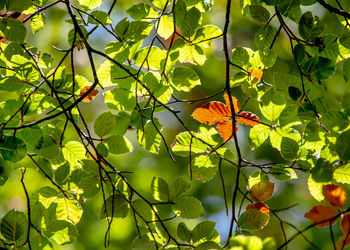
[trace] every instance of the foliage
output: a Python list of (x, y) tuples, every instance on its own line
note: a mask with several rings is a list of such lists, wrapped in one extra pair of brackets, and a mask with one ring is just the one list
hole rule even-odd
[[(126, 245), (134, 249), (280, 249), (294, 243), (300, 234), (305, 241), (297, 242), (319, 248), (332, 245), (337, 250), (350, 244), (350, 211), (346, 199), (350, 177), (349, 83), (350, 77), (350, 5), (348, 0), (325, 1), (321, 0), (253, 0), (229, 1), (193, 0), (106, 1), (98, 0), (6, 0), (0, 2), (0, 184), (11, 197), (21, 195), (25, 201), (23, 207), (0, 207), (0, 249), (50, 249), (76, 242), (83, 244), (79, 236), (87, 223), (99, 220), (105, 222), (104, 247), (116, 248), (113, 227), (133, 228)], [(218, 230), (221, 225), (214, 221), (206, 197), (213, 192), (220, 193), (220, 205), (225, 214), (226, 233)], [(311, 209), (290, 203), (299, 198), (283, 187), (297, 188), (292, 185), (297, 182), (304, 194), (308, 191), (319, 203), (314, 202)], [(250, 35), (254, 42), (249, 48), (235, 40), (245, 25), (255, 33)], [(67, 33), (54, 33), (50, 22), (60, 15), (59, 25), (70, 27)], [(301, 215), (296, 226), (287, 214), (295, 209), (312, 222), (305, 226)], [(45, 33), (59, 39), (49, 44), (50, 50), (35, 39)], [(331, 241), (323, 243), (319, 227), (327, 226)], [(161, 165), (161, 170), (146, 170), (147, 159)], [(212, 18), (216, 6), (220, 6), (220, 23)], [(175, 173), (169, 166), (171, 161), (180, 163), (176, 167), (185, 171)], [(237, 25), (234, 15), (240, 15), (246, 24)], [(105, 41), (103, 48), (94, 39), (95, 34)], [(123, 10), (123, 17), (113, 15), (114, 9)], [(9, 193), (14, 182), (19, 194)], [(326, 13), (320, 16), (315, 12), (318, 7)], [(33, 172), (40, 174), (38, 182), (33, 177)], [(142, 159), (137, 167), (133, 165), (138, 157)], [(173, 122), (180, 126), (172, 128)]]

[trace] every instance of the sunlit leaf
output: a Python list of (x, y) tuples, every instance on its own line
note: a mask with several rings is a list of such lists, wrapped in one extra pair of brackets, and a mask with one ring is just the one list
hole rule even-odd
[(272, 196), (274, 189), (274, 183), (266, 181), (262, 181), (252, 186), (250, 191), (250, 195), (253, 200), (257, 202), (262, 202), (267, 200)]
[(309, 219), (320, 227), (327, 226), (330, 224), (331, 224), (335, 223), (336, 219), (332, 219), (332, 218), (337, 216), (340, 213), (333, 208), (329, 206), (321, 205), (316, 205), (308, 212), (303, 216), (306, 216), (304, 217)]
[(269, 215), (269, 208), (266, 204), (262, 203), (258, 202), (260, 203), (249, 204), (247, 205), (246, 210), (254, 209), (259, 211), (260, 212), (267, 215), (268, 217)]
[(344, 204), (346, 200), (346, 194), (342, 187), (332, 184), (328, 184), (323, 186), (322, 191), (325, 200), (330, 204), (335, 207), (342, 207)]
[(267, 224), (269, 220), (269, 216), (255, 209), (251, 209), (244, 212), (239, 216), (238, 221), (240, 228), (248, 230), (258, 230), (263, 228)]
[[(89, 102), (93, 100), (99, 92), (97, 89), (93, 89), (89, 94), (84, 97), (82, 101), (85, 102)], [(89, 91), (91, 87), (89, 86), (87, 86), (82, 89), (81, 88), (80, 95), (80, 96), (84, 95), (87, 91)]]

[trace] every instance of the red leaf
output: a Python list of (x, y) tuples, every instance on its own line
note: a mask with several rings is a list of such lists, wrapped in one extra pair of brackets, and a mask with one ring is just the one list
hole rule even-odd
[[(238, 100), (234, 97), (232, 97), (233, 107), (234, 105), (234, 110), (236, 114), (239, 113), (240, 109), (240, 106)], [(225, 92), (224, 96), (225, 102), (230, 114), (231, 114), (230, 102), (229, 101), (229, 97)]]
[(269, 208), (266, 204), (262, 203), (258, 202), (260, 203), (249, 204), (247, 205), (246, 210), (254, 209), (259, 211), (260, 212), (267, 215), (268, 217), (269, 215)]
[[(235, 137), (234, 136), (232, 132), (232, 121), (222, 121), (224, 122), (220, 122), (216, 127), (219, 133), (224, 140), (225, 141), (231, 140)], [(238, 127), (236, 122), (236, 132), (238, 131)]]
[(195, 110), (192, 114), (193, 117), (198, 121), (205, 124), (213, 125), (218, 122), (221, 122), (227, 120), (231, 118), (231, 114), (228, 109), (223, 103), (219, 102), (212, 102), (205, 104)]
[[(99, 92), (98, 90), (94, 89), (88, 94), (88, 95), (84, 97), (83, 102), (89, 102), (93, 100)], [(80, 95), (80, 96), (84, 95), (91, 87), (92, 86), (87, 86), (82, 89), (81, 88)]]
[(346, 214), (342, 219), (341, 223), (341, 227), (343, 231), (346, 235), (350, 233), (350, 214)]
[(315, 205), (310, 211), (304, 215), (304, 217), (309, 219), (320, 227), (327, 226), (329, 226), (331, 222), (331, 224), (335, 223), (336, 219), (329, 221), (332, 218), (338, 215), (340, 213), (333, 208), (329, 206), (321, 205)]
[(262, 181), (252, 186), (251, 190), (250, 191), (250, 195), (251, 199), (257, 202), (260, 202), (268, 200), (272, 195), (274, 190), (274, 183), (266, 181)]
[(322, 189), (322, 192), (324, 196), (326, 201), (330, 204), (335, 207), (342, 207), (344, 204), (346, 200), (346, 194), (342, 187), (332, 184), (327, 184), (329, 185), (324, 185)]
[(237, 122), (239, 122), (246, 125), (253, 126), (260, 124), (260, 121), (258, 117), (250, 112), (241, 112), (239, 115), (238, 119), (237, 117)]

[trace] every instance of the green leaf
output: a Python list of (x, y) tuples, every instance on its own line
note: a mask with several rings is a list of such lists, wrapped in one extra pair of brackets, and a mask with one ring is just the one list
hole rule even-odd
[(219, 250), (223, 248), (217, 243), (212, 241), (207, 241), (205, 242), (204, 242), (200, 244), (196, 247), (196, 249), (201, 250), (212, 250), (214, 249)]
[(334, 170), (333, 175), (334, 180), (340, 183), (344, 183), (349, 184), (350, 182), (350, 164), (346, 164), (338, 167)]
[(201, 84), (200, 80), (196, 72), (190, 68), (186, 67), (177, 67), (172, 71), (171, 78), (171, 82), (173, 86), (174, 86), (176, 90), (181, 91), (189, 92), (190, 90), (196, 86)]
[(56, 215), (58, 220), (63, 220), (68, 222), (74, 225), (78, 223), (83, 213), (83, 209), (81, 207), (76, 201), (70, 200), (63, 198), (58, 198), (54, 201), (57, 205), (56, 210)]
[(44, 27), (45, 23), (45, 15), (41, 13), (39, 13), (37, 14), (31, 18), (31, 23), (30, 23), (33, 34), (34, 34), (39, 31)]
[(166, 51), (154, 46), (150, 48), (146, 47), (142, 49), (136, 54), (134, 62), (136, 66), (141, 66), (141, 64), (144, 68), (148, 68), (152, 70), (158, 70), (162, 69), (162, 62), (166, 57)]
[(1, 162), (0, 167), (0, 186), (2, 186), (7, 182), (9, 175), (10, 168), (6, 165), (5, 164), (2, 160)]
[(192, 238), (192, 234), (191, 230), (189, 230), (184, 222), (180, 222), (177, 227), (177, 235), (179, 238), (180, 239), (186, 242), (190, 242)]
[(102, 5), (102, 0), (78, 0), (78, 1), (80, 5), (89, 9), (92, 9), (100, 7), (101, 3)]
[(335, 147), (335, 150), (341, 159), (345, 161), (349, 161), (350, 159), (350, 130), (349, 130), (340, 134), (337, 139)]
[[(107, 25), (112, 23), (112, 21), (108, 14), (106, 12), (102, 11), (94, 10), (96, 11), (91, 12), (89, 16), (88, 17), (88, 22), (92, 24), (101, 25), (101, 24), (106, 26)], [(94, 18), (91, 17), (93, 16)]]
[[(205, 63), (206, 59), (206, 55), (205, 55), (203, 50), (200, 46), (196, 45), (189, 45), (185, 44), (179, 51), (179, 62), (184, 63), (189, 63), (202, 65)], [(175, 41), (180, 41), (179, 39)]]
[(262, 229), (268, 222), (269, 218), (270, 217), (265, 214), (262, 213), (257, 210), (253, 209), (251, 209), (244, 212), (239, 216), (238, 221), (240, 228), (248, 230), (257, 230)]
[(129, 152), (131, 152), (133, 149), (132, 145), (126, 137), (119, 135), (113, 135), (105, 140), (104, 143), (106, 143), (107, 146), (110, 153), (115, 154), (121, 154)]
[[(194, 153), (202, 153), (206, 152), (207, 148), (207, 146), (196, 138), (192, 138), (191, 134), (188, 132), (185, 132), (178, 134), (175, 139), (175, 140), (171, 146), (173, 151), (174, 152), (180, 155), (184, 156), (188, 156), (189, 152)], [(196, 135), (196, 133), (193, 134)]]
[(106, 135), (112, 130), (113, 130), (116, 125), (116, 120), (114, 115), (110, 112), (105, 112), (101, 114), (100, 114), (96, 120), (94, 124), (94, 130), (97, 136), (102, 137)]
[(205, 26), (201, 26), (197, 31), (194, 39), (194, 43), (200, 43), (201, 46), (205, 47), (209, 47), (211, 38), (215, 38), (218, 37), (222, 35), (222, 32), (220, 28), (216, 26), (212, 25), (203, 25)]
[(277, 248), (277, 247), (276, 243), (275, 238), (271, 237), (268, 237), (264, 239), (263, 242), (263, 250), (273, 250)]
[(83, 190), (83, 192), (82, 196), (84, 197), (91, 198), (95, 196), (99, 191), (100, 180), (94, 176), (88, 176), (81, 179), (78, 184), (78, 187)]
[(174, 23), (173, 18), (172, 18), (168, 16), (162, 16), (159, 21), (159, 26), (157, 31), (160, 37), (164, 38), (166, 41), (174, 32)]
[(250, 129), (248, 140), (249, 145), (252, 150), (254, 150), (256, 149), (265, 142), (266, 139), (268, 138), (270, 131), (269, 127), (262, 124), (259, 124)]
[(161, 137), (160, 133), (161, 133), (163, 128), (162, 126), (156, 118), (153, 118), (153, 122), (149, 120), (142, 129), (138, 129), (137, 134), (138, 140), (141, 146), (152, 153), (158, 154), (159, 150), (159, 149), (161, 141)]
[(268, 10), (262, 6), (260, 5), (250, 5), (249, 8), (250, 13), (251, 17), (255, 19), (256, 21), (261, 22), (267, 22), (269, 20), (270, 16), (270, 14)]
[(63, 164), (56, 169), (55, 174), (55, 179), (57, 183), (57, 184), (61, 185), (65, 183), (67, 180), (70, 174), (70, 168), (69, 164)]
[(155, 6), (162, 10), (164, 9), (165, 5), (167, 2), (167, 0), (150, 0), (151, 3)]
[[(10, 0), (12, 1), (7, 1), (6, 7), (7, 11), (20, 12), (22, 12), (27, 9), (31, 6), (31, 1), (29, 0)], [(4, 2), (6, 2), (5, 0)]]
[(281, 143), (281, 153), (283, 157), (283, 158), (290, 161), (296, 159), (298, 156), (299, 145), (296, 141), (292, 139), (287, 137), (283, 137)]
[(135, 21), (133, 22), (127, 23), (126, 29), (127, 30), (120, 34), (122, 35), (118, 35), (117, 31), (118, 25), (117, 25), (115, 33), (122, 38), (124, 40), (128, 42), (136, 42), (148, 37), (153, 29), (153, 24), (143, 21)]
[(256, 46), (260, 49), (266, 49), (270, 47), (272, 43), (276, 33), (275, 29), (268, 25), (269, 26), (264, 26), (258, 30), (256, 34), (255, 35), (255, 42)]
[(331, 110), (322, 116), (321, 121), (325, 126), (328, 129), (332, 131), (337, 132), (344, 130), (349, 125), (349, 121), (347, 115), (344, 113), (337, 110)]
[(130, 115), (125, 112), (118, 112), (118, 114), (114, 116), (116, 121), (115, 123), (116, 125), (110, 133), (110, 134), (117, 135), (124, 135), (127, 131), (130, 124)]
[(173, 205), (173, 211), (179, 216), (183, 218), (191, 219), (201, 217), (205, 215), (204, 210), (200, 201), (197, 199), (193, 197), (186, 197), (176, 200), (176, 204)]
[(301, 37), (309, 41), (314, 39), (322, 34), (324, 30), (324, 28), (320, 21), (318, 17), (316, 15), (315, 20), (310, 11), (308, 11), (303, 14), (299, 22), (298, 30)]
[(86, 158), (86, 150), (84, 146), (79, 142), (75, 141), (69, 141), (71, 142), (67, 142), (62, 149), (62, 152), (65, 160), (67, 160), (72, 167), (77, 166), (79, 163), (79, 161)]
[(153, 196), (156, 200), (163, 201), (169, 201), (170, 194), (169, 187), (166, 181), (163, 179), (159, 177), (153, 177), (151, 185), (152, 193), (153, 191)]
[(108, 156), (108, 148), (102, 143), (97, 144), (97, 148), (96, 146), (98, 152), (101, 156), (106, 157)]
[(104, 98), (107, 105), (110, 109), (113, 109), (123, 111), (130, 111), (134, 109), (136, 105), (136, 97), (134, 91), (130, 91), (129, 89), (121, 88), (115, 88), (115, 89), (108, 91), (104, 93)]
[(178, 198), (181, 195), (189, 190), (191, 186), (191, 183), (181, 176), (182, 177), (178, 177), (171, 183), (170, 188), (170, 200), (174, 200)]
[[(155, 249), (155, 243), (152, 238), (152, 240), (146, 235), (141, 235), (141, 237), (136, 237), (132, 243), (131, 249), (136, 250), (151, 250)], [(156, 243), (157, 245), (158, 247), (158, 243)]]
[(19, 135), (22, 140), (27, 144), (28, 148), (35, 148), (43, 139), (43, 134), (41, 128), (38, 126), (32, 126), (34, 127), (25, 128), (20, 130)]
[(312, 175), (310, 175), (308, 179), (308, 188), (309, 190), (311, 195), (318, 201), (324, 200), (324, 197), (322, 191), (323, 185), (331, 183), (325, 182), (316, 182), (312, 177)]
[(258, 171), (256, 171), (249, 175), (248, 182), (249, 189), (250, 189), (256, 184), (260, 182), (269, 181), (269, 179), (268, 175), (260, 170)]
[(280, 115), (284, 108), (285, 108), (286, 104), (285, 98), (275, 90), (272, 89), (268, 91), (262, 96), (261, 101), (259, 104), (260, 110), (263, 115), (270, 121), (274, 121), (279, 118)]
[(277, 164), (270, 169), (269, 174), (271, 174), (276, 180), (281, 181), (287, 181), (289, 180), (298, 178), (294, 170), (290, 168), (287, 167), (289, 166), (282, 164)]
[[(230, 239), (230, 246), (233, 247), (241, 247), (236, 249), (249, 250), (263, 250), (263, 244), (260, 238), (256, 236), (252, 236), (238, 235), (239, 236), (235, 236)], [(257, 211), (255, 210), (248, 210), (251, 211)]]
[(148, 222), (151, 221), (155, 220), (155, 216), (154, 213), (151, 208), (145, 201), (141, 199), (138, 199), (133, 201), (132, 205), (137, 215), (142, 217), (142, 218)]
[(333, 175), (332, 171), (332, 167), (331, 163), (327, 161), (322, 158), (319, 158), (316, 163), (314, 167), (310, 170), (311, 174), (313, 180), (317, 182), (330, 182), (332, 179), (332, 175)]
[(187, 11), (184, 18), (182, 23), (181, 26), (179, 26), (183, 36), (189, 38), (195, 34), (200, 25), (201, 18), (201, 14), (199, 10), (197, 8), (193, 7)]
[(237, 47), (232, 50), (232, 55), (231, 59), (232, 63), (233, 63), (239, 66), (246, 67), (246, 65), (248, 65), (250, 57), (250, 56), (246, 48), (238, 47)]
[(111, 218), (113, 213), (113, 217), (118, 218), (125, 218), (127, 215), (129, 211), (128, 204), (125, 197), (123, 195), (119, 194), (115, 194), (113, 198), (113, 196), (108, 197), (105, 202), (101, 208), (100, 213), (100, 219), (107, 218)]
[(217, 222), (211, 221), (203, 221), (195, 226), (192, 231), (192, 238), (193, 242), (197, 242), (203, 240), (208, 240), (208, 239), (211, 235), (215, 227), (216, 223)]
[(127, 10), (127, 13), (135, 20), (141, 20), (145, 18), (155, 18), (159, 15), (158, 14), (150, 5), (144, 3), (141, 3), (134, 5)]
[(6, 40), (22, 43), (23, 42), (26, 36), (26, 29), (23, 24), (23, 23), (16, 19), (10, 18), (3, 18), (1, 19), (0, 20), (0, 30), (3, 34)]
[(203, 182), (206, 182), (210, 180), (216, 175), (218, 167), (218, 159), (216, 155), (201, 155), (199, 156), (198, 156), (193, 159), (192, 170), (192, 174), (194, 178)]
[(17, 211), (14, 209), (12, 209), (2, 218), (0, 226), (0, 231), (3, 237), (11, 242), (16, 242), (18, 243), (23, 241), (26, 235), (27, 229), (27, 223), (28, 225), (27, 219), (24, 213), (22, 212)]
[(24, 158), (27, 152), (26, 146), (24, 142), (20, 139), (12, 136), (4, 136), (4, 137), (0, 139), (0, 152), (4, 160), (7, 160), (13, 162), (18, 162)]

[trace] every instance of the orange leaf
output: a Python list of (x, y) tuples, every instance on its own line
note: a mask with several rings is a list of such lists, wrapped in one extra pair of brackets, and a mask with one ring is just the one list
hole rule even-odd
[(274, 190), (274, 183), (265, 181), (262, 181), (252, 186), (252, 187), (250, 191), (250, 195), (251, 199), (257, 202), (260, 202), (268, 200), (272, 195)]
[[(84, 97), (83, 102), (89, 102), (93, 100), (99, 92), (98, 90), (94, 89), (88, 94), (88, 95)], [(88, 86), (87, 86), (82, 89), (81, 88), (80, 95), (81, 96), (83, 95), (92, 87)]]
[(269, 215), (269, 208), (266, 204), (262, 203), (258, 202), (260, 203), (249, 204), (247, 205), (246, 210), (254, 209), (259, 211), (260, 212), (267, 215), (268, 217)]
[(342, 219), (341, 223), (341, 227), (343, 231), (345, 234), (349, 234), (350, 232), (350, 214), (346, 214)]
[[(234, 105), (234, 110), (236, 114), (239, 113), (240, 109), (240, 106), (238, 100), (234, 97), (232, 97), (233, 107)], [(231, 114), (230, 102), (229, 101), (229, 97), (225, 92), (224, 96), (225, 102), (230, 114)]]
[(322, 192), (324, 196), (326, 201), (328, 201), (330, 205), (337, 207), (342, 207), (344, 204), (346, 200), (346, 194), (342, 187), (332, 184), (327, 184), (329, 185), (324, 185), (322, 189)]
[(330, 219), (338, 215), (340, 213), (333, 208), (329, 206), (321, 205), (315, 205), (310, 211), (304, 215), (304, 217), (309, 219), (320, 227), (327, 226), (334, 223), (337, 220), (335, 219), (334, 219), (330, 221)]
[[(232, 130), (232, 121), (222, 121), (224, 122), (220, 122), (216, 127), (219, 133), (224, 140), (225, 141), (232, 140), (234, 137)], [(236, 122), (236, 132), (238, 131), (238, 127)]]
[(263, 75), (263, 70), (259, 69), (256, 69), (254, 70), (249, 74), (254, 77), (255, 77), (260, 80), (262, 79)]
[(195, 110), (192, 114), (193, 117), (198, 121), (202, 123), (212, 125), (218, 122), (221, 122), (227, 120), (231, 118), (231, 114), (228, 109), (223, 103), (219, 102), (212, 102), (205, 104)]
[[(345, 248), (344, 247), (350, 244), (350, 234), (348, 235), (344, 235), (339, 238), (337, 243), (336, 246), (336, 250), (340, 250)], [(347, 240), (346, 241), (346, 242), (343, 241)]]
[(6, 41), (6, 39), (1, 36), (0, 37), (0, 43), (5, 43)]
[(238, 119), (237, 117), (237, 122), (239, 122), (246, 125), (253, 126), (260, 124), (260, 121), (258, 117), (250, 112), (241, 112), (239, 115)]

